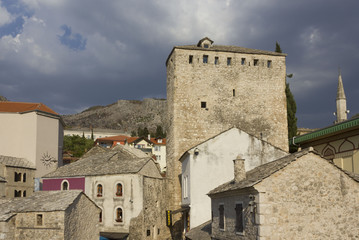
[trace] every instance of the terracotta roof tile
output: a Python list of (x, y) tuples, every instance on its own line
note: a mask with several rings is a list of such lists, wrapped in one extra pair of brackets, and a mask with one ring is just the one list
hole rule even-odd
[(39, 111), (46, 112), (51, 114), (60, 115), (54, 111), (44, 104), (42, 103), (34, 103), (16, 102), (0, 102), (0, 112), (4, 112), (21, 113), (35, 111)]

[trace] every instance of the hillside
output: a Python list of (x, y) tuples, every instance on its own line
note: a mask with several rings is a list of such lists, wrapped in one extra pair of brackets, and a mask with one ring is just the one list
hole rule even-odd
[(71, 115), (64, 115), (62, 116), (67, 128), (73, 128), (88, 127), (114, 129), (121, 130), (128, 133), (135, 131), (140, 127), (141, 128), (147, 127), (150, 132), (156, 130), (156, 126), (160, 125), (166, 130), (166, 99), (144, 99), (143, 101), (135, 100), (119, 100), (115, 103), (105, 106), (94, 106), (87, 109), (80, 113)]

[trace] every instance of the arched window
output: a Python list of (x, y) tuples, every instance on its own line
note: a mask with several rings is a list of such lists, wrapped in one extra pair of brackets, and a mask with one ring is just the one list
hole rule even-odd
[(62, 184), (61, 185), (61, 190), (69, 190), (69, 182), (67, 180), (63, 180)]
[(97, 197), (102, 197), (103, 195), (103, 188), (101, 184), (98, 184), (97, 187)]
[(118, 222), (123, 222), (123, 213), (122, 208), (118, 207), (116, 210), (116, 216), (115, 221)]
[(117, 197), (121, 197), (123, 194), (123, 190), (121, 182), (120, 184), (119, 182), (116, 186), (116, 195)]

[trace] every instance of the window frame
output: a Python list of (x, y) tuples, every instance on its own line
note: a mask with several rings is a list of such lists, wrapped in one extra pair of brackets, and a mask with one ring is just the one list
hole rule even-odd
[[(244, 205), (242, 201), (236, 201), (235, 204), (235, 217), (236, 215), (235, 222), (235, 233), (239, 235), (244, 235), (245, 224), (244, 223)], [(237, 206), (241, 206), (240, 220), (239, 222)], [(240, 231), (241, 230), (243, 231)]]
[[(114, 219), (115, 223), (119, 224), (123, 224), (124, 222), (124, 214), (123, 207), (119, 206), (118, 205), (115, 209), (114, 214)], [(118, 215), (118, 214), (118, 210), (121, 210), (120, 219)]]
[(203, 64), (208, 64), (209, 56), (207, 55), (203, 55)]
[[(44, 216), (45, 215), (36, 213), (35, 216), (35, 226), (39, 227), (44, 226)], [(41, 220), (41, 224), (39, 224), (39, 219)]]
[(102, 183), (97, 183), (96, 186), (96, 197), (101, 198), (104, 196), (104, 188)]
[[(115, 187), (115, 192), (114, 190), (115, 196), (116, 198), (120, 198), (124, 196), (124, 184), (121, 182), (116, 182)], [(118, 185), (121, 185), (121, 193), (120, 195), (116, 194), (118, 193)]]
[[(61, 183), (61, 190), (64, 191), (70, 190), (70, 185), (68, 180), (64, 179)], [(64, 189), (64, 183), (68, 184), (67, 185), (67, 189)]]
[[(218, 226), (220, 231), (225, 231), (225, 212), (224, 203), (219, 203), (218, 206), (218, 214), (219, 212), (218, 219)], [(221, 210), (223, 211), (221, 215)], [(222, 210), (221, 208), (222, 206)]]
[(219, 57), (217, 56), (215, 56), (214, 60), (214, 64), (217, 65), (219, 65)]

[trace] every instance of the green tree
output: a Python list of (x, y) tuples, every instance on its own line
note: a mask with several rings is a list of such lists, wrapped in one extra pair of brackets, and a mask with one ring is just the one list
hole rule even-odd
[(131, 137), (133, 137), (137, 136), (137, 135), (136, 131), (131, 131)]
[(68, 151), (72, 153), (74, 157), (80, 157), (89, 150), (93, 147), (94, 143), (95, 142), (91, 139), (86, 139), (85, 137), (77, 136), (79, 135), (76, 135), (72, 136), (64, 136), (63, 146), (63, 150), (66, 151)]
[[(296, 111), (297, 109), (295, 100), (293, 95), (290, 90), (289, 83), (288, 84), (286, 80), (286, 86), (285, 91), (287, 103), (287, 113), (288, 133), (288, 138), (290, 139), (297, 135), (297, 124)], [(278, 42), (276, 42), (276, 47), (275, 52), (282, 53), (281, 47), (280, 46)], [(290, 152), (294, 152), (298, 150), (296, 146), (289, 146), (290, 148)], [(292, 78), (294, 74), (287, 74), (286, 77), (288, 78)]]
[(156, 128), (156, 131), (154, 135), (156, 138), (165, 138), (166, 136), (166, 134), (163, 130), (162, 126), (158, 125)]

